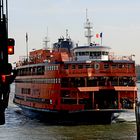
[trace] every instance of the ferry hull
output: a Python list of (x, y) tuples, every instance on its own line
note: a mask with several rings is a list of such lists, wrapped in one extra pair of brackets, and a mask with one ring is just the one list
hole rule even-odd
[[(106, 109), (102, 110), (90, 110), (76, 111), (72, 112), (62, 111), (54, 111), (37, 109), (21, 105), (18, 105), (23, 111), (25, 115), (29, 117), (34, 119), (38, 119), (44, 122), (51, 124), (85, 124), (111, 124), (112, 121), (119, 116), (119, 113), (123, 111), (121, 110)], [(114, 114), (117, 113), (117, 115)]]

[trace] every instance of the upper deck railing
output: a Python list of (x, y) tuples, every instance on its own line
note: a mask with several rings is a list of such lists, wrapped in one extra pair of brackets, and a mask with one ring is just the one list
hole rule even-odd
[[(44, 55), (43, 57), (37, 55), (36, 57), (34, 56), (35, 57), (29, 56), (27, 60), (27, 56), (22, 56), (20, 57), (18, 62), (16, 64), (17, 67), (20, 66), (31, 64), (33, 64), (42, 63), (47, 61), (47, 59), (44, 59)], [(114, 53), (109, 53), (108, 56), (108, 60), (121, 60), (134, 61), (133, 57), (136, 55), (124, 56), (119, 56), (112, 54)], [(72, 57), (68, 60), (66, 60), (70, 62), (71, 61), (78, 61), (74, 55), (73, 57)], [(50, 57), (53, 57), (53, 55), (50, 55)], [(96, 57), (99, 58), (99, 56)], [(94, 61), (93, 59), (92, 61)]]
[(135, 55), (133, 54), (129, 56), (118, 56), (113, 54), (109, 54), (109, 60), (124, 60), (133, 61), (133, 57), (135, 57)]

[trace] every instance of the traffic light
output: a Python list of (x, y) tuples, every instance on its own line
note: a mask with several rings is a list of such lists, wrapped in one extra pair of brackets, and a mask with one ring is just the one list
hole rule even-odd
[(14, 54), (14, 50), (15, 40), (11, 38), (9, 38), (8, 41), (8, 54), (10, 55)]

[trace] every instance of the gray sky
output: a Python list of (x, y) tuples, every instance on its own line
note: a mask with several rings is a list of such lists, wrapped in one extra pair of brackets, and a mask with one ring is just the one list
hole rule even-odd
[[(127, 55), (136, 54), (135, 59), (137, 64), (140, 64), (140, 0), (9, 0), (9, 37), (15, 38), (16, 42), (15, 51), (15, 55), (10, 57), (10, 61), (13, 62), (18, 61), (19, 56), (23, 56), (26, 55), (26, 45), (25, 38), (26, 32), (28, 32), (29, 42), (29, 50), (32, 50), (34, 48), (39, 49), (43, 47), (43, 40), (47, 33), (47, 27), (48, 29), (48, 35), (50, 39), (50, 45), (56, 41), (61, 36), (65, 36), (66, 29), (68, 29), (70, 37), (75, 43), (79, 42), (79, 44), (85, 44), (86, 40), (84, 36), (84, 25), (86, 13), (86, 7), (88, 10), (88, 16), (94, 27), (94, 34), (98, 33), (103, 32), (103, 44), (112, 48), (112, 52), (114, 52), (119, 55)], [(96, 43), (101, 41), (99, 39), (95, 39)]]

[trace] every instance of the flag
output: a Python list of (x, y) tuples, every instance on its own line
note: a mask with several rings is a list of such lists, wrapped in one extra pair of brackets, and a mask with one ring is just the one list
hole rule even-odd
[(101, 32), (102, 33), (97, 33), (96, 36), (96, 38), (102, 38), (103, 33)]
[(99, 34), (96, 34), (96, 38), (99, 38)]
[(28, 35), (26, 31), (26, 42), (28, 42)]
[(100, 36), (101, 39), (103, 34), (103, 33), (101, 31)]

